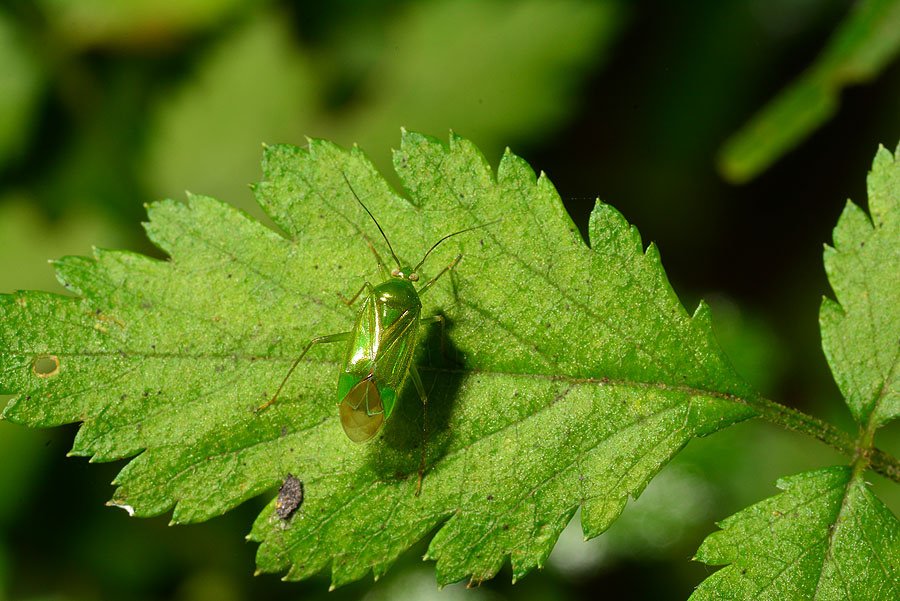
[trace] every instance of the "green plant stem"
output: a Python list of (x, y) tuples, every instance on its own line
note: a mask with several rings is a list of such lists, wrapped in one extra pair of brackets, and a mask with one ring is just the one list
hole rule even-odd
[(895, 482), (900, 483), (900, 460), (877, 448), (871, 447), (871, 437), (862, 436), (859, 441), (854, 440), (850, 435), (817, 418), (763, 397), (756, 397), (742, 400), (757, 411), (760, 417), (787, 429), (814, 437), (849, 457), (853, 458), (855, 466), (860, 465), (860, 461), (864, 461), (872, 470)]

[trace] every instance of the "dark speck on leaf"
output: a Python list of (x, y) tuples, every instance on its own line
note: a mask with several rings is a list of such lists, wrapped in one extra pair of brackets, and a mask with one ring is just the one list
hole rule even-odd
[(304, 498), (304, 487), (302, 482), (292, 474), (288, 474), (279, 490), (275, 505), (275, 512), (278, 517), (283, 520), (288, 520), (295, 513), (302, 503)]

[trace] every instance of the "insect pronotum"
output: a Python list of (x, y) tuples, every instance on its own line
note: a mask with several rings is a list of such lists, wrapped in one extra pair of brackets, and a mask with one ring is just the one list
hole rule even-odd
[[(418, 289), (413, 285), (420, 280), (418, 271), (432, 251), (449, 238), (493, 223), (482, 224), (445, 235), (432, 245), (414, 268), (402, 265), (382, 227), (357, 194), (346, 175), (342, 174), (353, 196), (376, 225), (397, 266), (389, 271), (374, 246), (369, 243), (385, 281), (374, 286), (367, 281), (347, 303), (352, 306), (362, 295), (363, 299), (352, 330), (313, 338), (294, 361), (275, 393), (258, 411), (263, 410), (274, 403), (301, 360), (315, 344), (345, 342), (346, 350), (338, 380), (337, 393), (341, 423), (346, 434), (353, 442), (362, 443), (372, 439), (391, 415), (406, 378), (410, 377), (427, 411), (427, 394), (413, 360), (421, 322), (421, 296), (440, 278), (455, 267), (462, 258), (461, 254)], [(425, 464), (424, 441), (415, 495), (420, 493)], [(434, 315), (427, 320), (442, 322), (442, 316)]]

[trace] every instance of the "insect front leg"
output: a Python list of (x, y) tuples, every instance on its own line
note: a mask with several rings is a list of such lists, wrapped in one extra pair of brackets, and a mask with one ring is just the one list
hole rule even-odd
[(348, 306), (352, 306), (358, 299), (365, 290), (367, 292), (367, 296), (372, 294), (374, 289), (372, 285), (367, 280), (360, 289), (349, 299), (345, 298), (339, 291), (338, 295), (342, 302)]
[(322, 336), (312, 339), (304, 348), (301, 353), (294, 361), (272, 398), (262, 405), (256, 408), (254, 412), (259, 413), (275, 403), (281, 391), (300, 362), (307, 353), (314, 345), (346, 341), (350, 338), (353, 332), (342, 332), (334, 334)]
[(423, 294), (442, 276), (449, 271), (455, 268), (455, 267), (459, 262), (462, 258), (462, 254), (458, 254), (451, 263), (442, 269), (437, 275), (427, 282), (421, 287), (417, 291), (419, 295)]

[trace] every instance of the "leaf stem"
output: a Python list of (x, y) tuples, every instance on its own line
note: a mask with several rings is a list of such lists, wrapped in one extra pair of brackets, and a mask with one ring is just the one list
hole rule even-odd
[(830, 446), (843, 454), (853, 458), (855, 463), (861, 458), (865, 458), (868, 465), (874, 471), (895, 482), (900, 483), (900, 460), (877, 448), (871, 447), (871, 439), (867, 446), (864, 440), (856, 441), (848, 434), (817, 418), (763, 397), (755, 397), (742, 399), (757, 412), (760, 417), (793, 431), (811, 436)]

